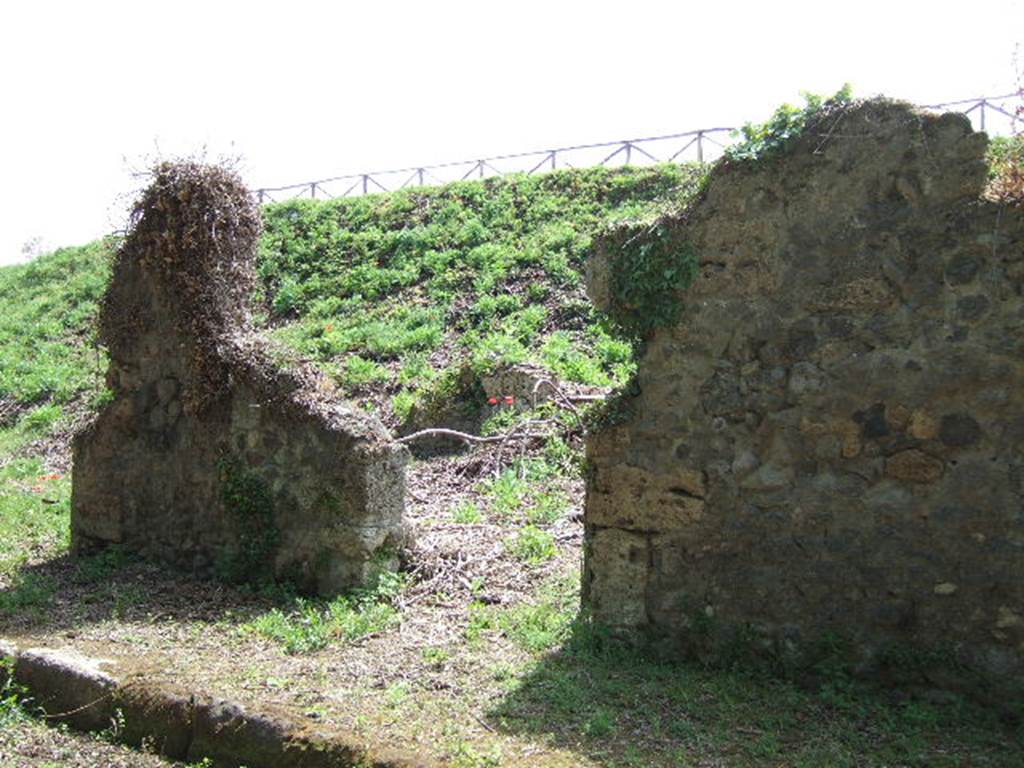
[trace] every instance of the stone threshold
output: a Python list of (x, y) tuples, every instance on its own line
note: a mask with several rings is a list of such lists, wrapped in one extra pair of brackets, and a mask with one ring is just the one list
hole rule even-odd
[(335, 727), (311, 724), (278, 707), (267, 706), (257, 711), (237, 703), (125, 672), (112, 660), (87, 656), (75, 650), (40, 647), (21, 649), (0, 637), (0, 656), (14, 663), (0, 669), (0, 686), (12, 675), (15, 683), (26, 691), (32, 704), (43, 712), (46, 719), (82, 731), (115, 733), (117, 740), (136, 748), (142, 747), (175, 760), (196, 762), (208, 757), (218, 767), (277, 768), (435, 768), (436, 762), (408, 756), (394, 750), (367, 745), (365, 740)]

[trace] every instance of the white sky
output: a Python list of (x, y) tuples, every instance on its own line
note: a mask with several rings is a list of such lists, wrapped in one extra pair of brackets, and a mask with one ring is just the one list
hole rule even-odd
[(857, 96), (881, 93), (924, 103), (1015, 91), (1014, 45), (1024, 42), (1024, 4), (1021, 0), (802, 2), (594, 2), (453, 0), (346, 2), (110, 1), (68, 2), (8, 2), (0, 15), (0, 264), (18, 260), (25, 241), (40, 236), (49, 247), (82, 243), (122, 226), (125, 198), (135, 186), (130, 172), (154, 158), (206, 149), (208, 157), (241, 155), (243, 175), (252, 187), (271, 186), (341, 174), (468, 158), (473, 156), (682, 131), (763, 119), (782, 101), (799, 101), (799, 90), (831, 93), (850, 80)]

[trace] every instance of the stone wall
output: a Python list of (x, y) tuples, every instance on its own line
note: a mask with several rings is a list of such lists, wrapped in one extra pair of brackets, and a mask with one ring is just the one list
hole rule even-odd
[[(617, 422), (589, 436), (584, 593), (597, 619), (627, 632), (641, 633), (669, 652), (715, 655), (741, 644), (798, 662), (824, 643), (844, 646), (866, 669), (909, 658), (933, 684), (972, 669), (1004, 684), (1020, 683), (1024, 655), (1024, 211), (984, 201), (986, 139), (960, 115), (922, 115), (904, 105), (876, 101), (850, 106), (802, 137), (778, 159), (716, 167), (706, 192), (686, 213), (660, 223), (699, 258), (699, 278), (678, 299), (685, 304), (680, 321), (653, 334), (640, 361), (636, 395), (625, 399)], [(612, 237), (596, 258), (591, 291), (596, 304), (608, 305), (608, 249), (622, 237)]]
[(111, 355), (107, 381), (112, 400), (74, 441), (72, 541), (75, 552), (113, 544), (199, 572), (241, 579), (287, 578), (307, 590), (327, 594), (367, 583), (381, 569), (395, 568), (402, 537), (405, 453), (376, 419), (333, 400), (329, 383), (310, 368), (280, 370), (273, 362), (273, 351), (254, 333), (247, 305), (260, 226), (260, 212), (238, 179), (222, 169), (186, 163), (160, 166), (134, 212), (134, 228), (120, 250), (100, 316), (100, 334)]

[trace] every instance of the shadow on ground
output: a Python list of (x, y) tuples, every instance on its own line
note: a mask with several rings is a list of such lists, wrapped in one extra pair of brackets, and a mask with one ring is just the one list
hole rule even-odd
[[(1024, 749), (1024, 732), (1019, 723), (953, 695), (924, 690), (913, 695), (869, 687), (853, 679), (840, 664), (826, 668), (812, 687), (750, 666), (712, 667), (693, 662), (666, 662), (627, 648), (578, 617), (561, 647), (532, 661), (525, 670), (507, 670), (494, 678), (505, 691), (483, 716), (490, 729), (570, 751), (601, 766), (636, 768), (643, 766), (955, 766), (966, 765), (1019, 767)], [(258, 591), (187, 578), (112, 549), (90, 558), (59, 557), (21, 569), (0, 593), (0, 635), (67, 634), (107, 621), (241, 624), (296, 599), (280, 590)]]
[(295, 599), (282, 589), (255, 590), (214, 581), (190, 578), (155, 564), (144, 562), (117, 548), (111, 548), (87, 558), (66, 554), (35, 564), (23, 566), (14, 572), (7, 587), (0, 589), (0, 634), (66, 632), (113, 619), (128, 621), (230, 622), (241, 623), (274, 607), (280, 607)]
[(755, 766), (952, 766), (956, 765), (1019, 766), (1024, 747), (1024, 729), (997, 713), (947, 693), (902, 694), (857, 682), (838, 669), (813, 687), (801, 686), (779, 675), (736, 668), (712, 668), (695, 662), (671, 663), (650, 658), (595, 633), (583, 620), (576, 620), (570, 639), (558, 650), (542, 658), (487, 715), (492, 726), (506, 733), (529, 734), (608, 766), (679, 766), (702, 765)]

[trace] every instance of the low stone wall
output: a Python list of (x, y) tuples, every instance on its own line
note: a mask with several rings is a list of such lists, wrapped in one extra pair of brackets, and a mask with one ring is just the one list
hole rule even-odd
[(395, 444), (379, 420), (334, 401), (329, 383), (311, 368), (280, 370), (254, 330), (246, 304), (254, 281), (253, 264), (260, 228), (260, 212), (238, 179), (222, 169), (186, 163), (161, 166), (137, 207), (133, 230), (120, 250), (100, 316), (100, 333), (111, 354), (107, 380), (112, 400), (74, 442), (72, 541), (75, 552), (115, 543), (194, 571), (237, 579), (286, 578), (306, 590), (327, 594), (368, 583), (381, 569), (395, 568), (402, 539), (405, 449)]
[[(624, 399), (613, 423), (589, 437), (584, 592), (596, 619), (625, 631), (643, 634), (671, 653), (720, 654), (738, 643), (797, 662), (813, 657), (812, 649), (839, 644), (866, 668), (897, 661), (941, 685), (979, 673), (1003, 687), (1020, 683), (1024, 665), (1024, 217), (1021, 210), (983, 201), (986, 139), (960, 115), (921, 115), (907, 106), (879, 101), (850, 106), (804, 136), (780, 158), (716, 168), (705, 194), (684, 215), (660, 222), (660, 229), (699, 259), (699, 277), (678, 300), (685, 304), (679, 321), (654, 333), (639, 364), (637, 393)], [(608, 239), (595, 261), (591, 291), (598, 305), (609, 304), (607, 264), (621, 233)]]
[(181, 687), (138, 668), (131, 660), (98, 658), (84, 655), (72, 648), (21, 648), (0, 637), (0, 668), (0, 687), (11, 682), (29, 698), (32, 712), (45, 716), (50, 723), (90, 732), (102, 732), (128, 745), (191, 764), (244, 765), (253, 768), (337, 768), (341, 766), (364, 766), (368, 768), (433, 768), (435, 762), (369, 743), (366, 736), (310, 721), (280, 707), (268, 705), (253, 707)]

